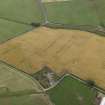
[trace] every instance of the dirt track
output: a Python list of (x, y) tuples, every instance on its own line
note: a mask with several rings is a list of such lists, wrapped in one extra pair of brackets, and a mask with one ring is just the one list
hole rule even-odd
[(0, 46), (0, 59), (5, 61), (23, 70), (28, 73), (32, 73), (37, 72), (42, 66), (47, 65), (54, 69), (57, 73), (59, 73), (65, 70), (67, 70), (85, 79), (92, 79), (96, 81), (98, 85), (103, 86), (101, 87), (105, 88), (105, 38), (88, 32), (79, 31), (75, 30), (68, 30), (58, 29), (56, 30), (43, 27), (36, 29), (21, 36), (11, 40), (5, 43)]

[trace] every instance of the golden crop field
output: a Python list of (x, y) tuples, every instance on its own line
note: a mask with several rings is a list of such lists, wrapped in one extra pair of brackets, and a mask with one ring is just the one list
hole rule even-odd
[(98, 85), (104, 88), (105, 88), (105, 42), (105, 38), (101, 36), (92, 33), (76, 30), (55, 29), (53, 29), (43, 27), (41, 27), (32, 31), (13, 39), (1, 45), (0, 46), (0, 59), (19, 68), (28, 73), (34, 73), (44, 66), (47, 65), (52, 68), (55, 72), (59, 73), (64, 71), (67, 70), (84, 79), (90, 79), (95, 80)]

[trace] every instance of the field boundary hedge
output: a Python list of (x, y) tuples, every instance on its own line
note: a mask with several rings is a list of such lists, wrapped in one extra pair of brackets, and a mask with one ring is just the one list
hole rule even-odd
[(48, 22), (48, 23), (43, 25), (43, 26), (56, 29), (69, 29), (76, 30), (85, 31), (89, 32), (94, 33), (96, 34), (104, 37), (105, 35), (105, 28), (100, 26), (84, 25), (74, 25), (66, 24), (54, 23)]
[[(44, 92), (44, 88), (42, 86), (36, 79), (31, 76), (31, 74), (29, 74), (18, 68), (17, 67), (10, 64), (2, 60), (0, 60), (1, 63), (6, 65), (10, 68), (11, 68), (15, 71), (22, 74), (33, 81), (33, 82), (39, 86), (40, 86), (40, 91), (41, 89), (42, 93)], [(36, 91), (36, 93), (37, 93), (37, 92)]]
[(36, 28), (32, 26), (32, 28), (19, 33), (14, 35), (14, 36), (11, 37), (4, 41), (0, 42), (0, 45), (4, 44), (5, 42), (9, 42), (8, 41), (18, 37), (24, 34), (33, 30), (34, 29)]
[[(60, 82), (62, 82), (64, 78), (69, 76), (74, 79), (79, 81), (83, 84), (89, 87), (88, 82), (87, 84), (86, 80), (81, 79), (81, 78), (74, 74), (70, 73), (65, 73), (67, 74), (62, 75), (61, 79), (53, 86), (52, 86), (47, 89), (45, 89), (45, 91), (49, 91), (50, 89), (55, 88), (58, 84), (59, 86)], [(95, 90), (100, 92), (104, 94), (105, 94), (105, 89), (102, 88), (96, 85), (95, 85), (92, 87), (91, 88), (95, 89)]]
[[(86, 81), (86, 80), (81, 79), (81, 78), (74, 74), (70, 73), (69, 75), (73, 78), (78, 80), (85, 84), (86, 85), (88, 85)], [(96, 84), (93, 86), (93, 88), (102, 93), (105, 94), (105, 89), (104, 89), (100, 87)]]

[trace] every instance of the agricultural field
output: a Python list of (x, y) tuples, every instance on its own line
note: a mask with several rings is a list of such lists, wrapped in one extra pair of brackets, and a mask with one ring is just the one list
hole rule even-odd
[(2, 103), (2, 105), (52, 105), (52, 104), (48, 96), (49, 95), (46, 95), (42, 87), (38, 82), (39, 81), (37, 81), (29, 75), (23, 72), (22, 72), (15, 68), (1, 61), (0, 62), (0, 103)]
[(10, 92), (25, 91), (23, 90), (31, 91), (31, 90), (35, 92), (43, 92), (43, 89), (38, 82), (29, 75), (20, 71), (17, 69), (9, 65), (4, 63), (5, 62), (0, 61), (0, 92), (2, 95), (2, 89), (4, 93), (5, 92), (8, 92), (5, 90), (8, 90)]
[(104, 7), (105, 1), (103, 0), (63, 0), (65, 1), (61, 0), (51, 0), (52, 1), (53, 2), (47, 2), (47, 1), (51, 1), (49, 0), (44, 0), (42, 1), (46, 1), (45, 2), (43, 2), (45, 6), (48, 17), (48, 19), (50, 22), (57, 23), (67, 24), (72, 25), (77, 25), (75, 26), (82, 25), (86, 25), (95, 26), (103, 24), (105, 25), (105, 13), (102, 11), (105, 10), (105, 5)]
[(48, 96), (43, 94), (31, 94), (29, 95), (24, 95), (16, 96), (4, 97), (0, 97), (0, 103), (2, 103), (2, 105), (52, 105), (52, 103), (50, 101)]
[(3, 8), (1, 9), (0, 10), (0, 43), (2, 43), (10, 39), (20, 35), (24, 33), (33, 29), (33, 26), (32, 28), (31, 23), (41, 23), (43, 22), (43, 18), (42, 13), (38, 5), (37, 0), (0, 0), (0, 8)]
[(42, 12), (41, 12), (37, 2), (37, 0), (0, 0), (0, 8), (3, 8), (1, 9), (0, 10), (0, 18), (4, 18), (10, 20), (18, 21), (26, 23), (38, 22), (42, 22), (43, 21)]
[(59, 74), (63, 72), (68, 71), (78, 76), (83, 79), (90, 79), (95, 81), (97, 85), (105, 89), (105, 80), (104, 82), (105, 74), (105, 38), (96, 34), (91, 33), (77, 30), (56, 29), (52, 29), (44, 27), (41, 27), (22, 35), (16, 38), (4, 43), (5, 44), (0, 45), (0, 60), (2, 60), (22, 70), (27, 73), (31, 74), (35, 73), (45, 66), (49, 67), (57, 73)]
[(88, 87), (84, 84), (77, 80), (72, 78), (73, 77), (67, 76), (69, 77), (66, 77), (55, 87), (49, 90), (48, 93), (51, 99), (54, 104), (55, 105), (78, 105), (76, 104), (81, 105), (95, 105), (95, 99), (96, 93), (94, 89), (94, 91)]
[[(78, 105), (96, 105), (96, 101), (101, 101), (101, 99), (104, 95), (98, 91), (95, 90), (95, 88), (89, 87), (89, 83), (86, 85), (82, 80), (89, 80), (96, 85), (100, 89), (105, 89), (105, 39), (104, 35), (105, 31), (105, 13), (103, 12), (105, 9), (105, 0), (0, 0), (0, 62), (0, 103), (3, 105)], [(57, 26), (60, 26), (64, 28), (64, 26), (71, 27), (72, 29), (58, 29)], [(77, 31), (75, 26), (79, 27)], [(96, 33), (85, 32), (88, 31), (94, 32)], [(81, 78), (81, 80), (75, 78), (77, 77)], [(63, 74), (64, 78), (60, 78)], [(98, 95), (101, 95), (98, 100)], [(47, 28), (51, 26), (53, 28)], [(97, 33), (103, 33), (100, 35)], [(74, 78), (72, 74), (76, 76)], [(75, 30), (72, 28), (75, 27)], [(69, 75), (71, 72), (71, 76)], [(84, 30), (86, 31), (79, 31)]]
[(29, 25), (22, 24), (13, 22), (6, 20), (0, 19), (0, 43), (2, 43), (10, 39), (20, 35), (21, 34), (27, 31), (32, 30), (33, 27)]

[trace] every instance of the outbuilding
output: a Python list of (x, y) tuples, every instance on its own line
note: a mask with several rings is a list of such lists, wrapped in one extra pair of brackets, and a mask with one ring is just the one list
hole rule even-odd
[(101, 105), (105, 105), (105, 97), (103, 98), (102, 99), (102, 100), (100, 104)]

